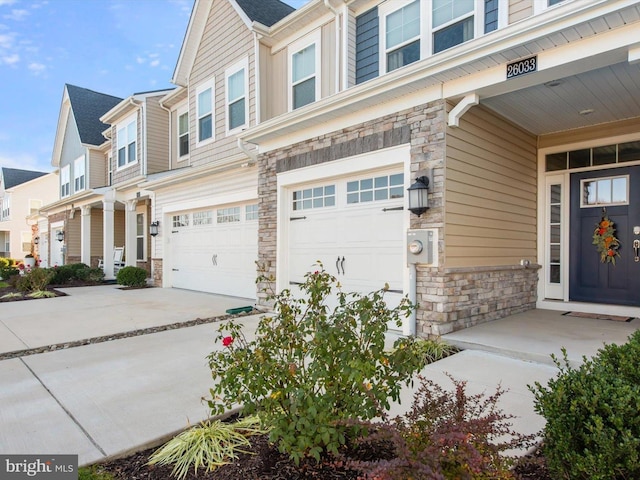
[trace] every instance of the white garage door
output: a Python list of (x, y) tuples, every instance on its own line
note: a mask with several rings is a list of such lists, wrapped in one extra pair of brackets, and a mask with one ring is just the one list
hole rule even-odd
[(244, 204), (240, 205), (219, 207), (172, 215), (171, 244), (171, 271), (173, 287), (248, 298), (256, 298), (256, 269), (258, 229), (258, 204)]
[(326, 271), (336, 276), (346, 292), (368, 293), (382, 288), (388, 283), (391, 291), (384, 296), (391, 307), (397, 305), (403, 293), (404, 260), (403, 198), (405, 189), (403, 172), (390, 171), (364, 175), (292, 188), (290, 193), (289, 244), (289, 279), (292, 287), (304, 281), (304, 275), (315, 268), (316, 261), (321, 261)]

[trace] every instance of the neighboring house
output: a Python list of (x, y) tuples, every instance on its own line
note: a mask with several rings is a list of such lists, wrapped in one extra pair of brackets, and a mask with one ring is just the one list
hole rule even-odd
[(65, 84), (53, 155), (52, 164), (60, 169), (60, 200), (45, 207), (50, 225), (50, 238), (62, 238), (60, 242), (52, 241), (50, 264), (60, 264), (82, 262), (96, 267), (102, 258), (106, 277), (114, 277), (114, 248), (124, 247), (125, 264), (150, 269), (150, 238), (148, 232), (148, 223), (151, 201), (148, 192), (141, 191), (137, 186), (148, 174), (168, 169), (168, 113), (160, 107), (158, 100), (167, 94), (167, 90), (139, 93), (124, 99)]
[[(425, 335), (440, 334), (536, 307), (640, 316), (640, 59), (640, 3), (620, 0), (502, 0), (433, 2), (427, 1), (315, 0), (270, 27), (252, 23), (258, 53), (255, 78), (260, 90), (256, 123), (237, 135), (242, 143), (258, 146), (259, 260), (276, 279), (275, 289), (294, 288), (319, 259), (347, 290), (368, 291), (390, 284), (389, 300), (410, 293), (419, 308), (402, 330)], [(622, 246), (616, 264), (602, 263), (591, 238), (604, 211), (614, 223)], [(431, 235), (437, 247), (433, 259), (413, 265), (407, 246), (407, 230)], [(429, 209), (420, 216), (408, 212), (407, 188), (423, 175), (429, 178)], [(195, 32), (193, 18), (185, 44), (189, 47)], [(227, 17), (219, 16), (212, 32), (227, 23)], [(196, 1), (196, 12), (211, 2)], [(192, 124), (197, 120), (191, 103)]]
[(140, 187), (154, 192), (154, 220), (159, 222), (160, 233), (153, 242), (153, 270), (155, 283), (166, 287), (176, 287), (256, 299), (256, 261), (258, 257), (258, 172), (254, 150), (237, 141), (236, 134), (258, 124), (264, 117), (265, 98), (271, 94), (268, 85), (260, 84), (260, 59), (266, 52), (258, 41), (259, 33), (295, 10), (276, 0), (246, 1), (226, 0), (220, 1), (196, 1), (172, 81), (179, 87), (162, 100), (162, 105), (171, 111), (170, 133), (171, 171), (152, 176)]
[(43, 205), (52, 201), (56, 198), (58, 179), (58, 174), (1, 167), (0, 173), (0, 256), (19, 260), (28, 254), (38, 254), (38, 247), (34, 248), (33, 238), (40, 235), (35, 225), (33, 226), (27, 221), (27, 217), (36, 214)]

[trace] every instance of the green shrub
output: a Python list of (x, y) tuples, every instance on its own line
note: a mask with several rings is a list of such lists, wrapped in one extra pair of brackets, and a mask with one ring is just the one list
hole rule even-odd
[(22, 292), (37, 292), (44, 291), (51, 281), (55, 274), (49, 269), (39, 268), (35, 268), (30, 271), (23, 274), (18, 280), (16, 284), (17, 289)]
[(117, 283), (121, 285), (128, 286), (137, 287), (146, 285), (147, 273), (145, 269), (138, 267), (131, 266), (127, 266), (120, 269), (117, 274), (116, 279)]
[(17, 268), (17, 264), (15, 260), (8, 258), (0, 257), (0, 278), (6, 281), (11, 277), (19, 274), (19, 269)]
[(203, 468), (207, 471), (212, 471), (216, 468), (238, 458), (237, 453), (247, 452), (250, 445), (249, 436), (267, 433), (264, 429), (260, 428), (260, 420), (256, 416), (244, 418), (234, 423), (216, 421), (206, 421), (179, 434), (153, 453), (149, 460), (149, 465), (175, 465), (171, 474), (179, 479), (183, 479), (191, 468), (196, 474), (199, 468)]
[[(423, 365), (414, 350), (414, 338), (396, 339), (393, 351), (385, 351), (385, 335), (389, 324), (401, 325), (401, 317), (408, 317), (414, 307), (405, 298), (397, 308), (391, 309), (385, 304), (383, 290), (364, 295), (340, 292), (337, 279), (322, 269), (306, 275), (305, 283), (300, 286), (304, 298), (295, 299), (289, 290), (268, 297), (274, 301), (274, 315), (261, 317), (254, 341), (249, 341), (242, 335), (242, 326), (230, 321), (219, 326), (217, 340), (225, 347), (208, 355), (209, 363), (216, 384), (211, 390), (212, 399), (208, 402), (214, 414), (220, 414), (238, 404), (243, 405), (247, 414), (257, 413), (265, 425), (271, 427), (270, 438), (297, 463), (303, 456), (311, 456), (319, 460), (323, 452), (337, 453), (339, 446), (345, 444), (348, 435), (357, 433), (358, 426), (344, 424), (347, 419), (372, 419), (390, 408), (390, 399), (398, 400), (402, 384), (410, 383), (412, 375)], [(339, 305), (331, 312), (326, 304), (327, 298), (336, 295)]]
[(363, 439), (363, 443), (375, 441), (393, 446), (394, 454), (389, 458), (365, 462), (349, 462), (350, 466), (366, 473), (368, 478), (383, 480), (430, 479), (490, 479), (494, 480), (514, 478), (510, 470), (513, 459), (503, 455), (508, 449), (528, 447), (535, 436), (518, 434), (511, 427), (512, 415), (505, 414), (497, 406), (499, 399), (506, 392), (498, 387), (493, 395), (487, 396), (483, 393), (470, 395), (466, 391), (466, 382), (450, 378), (455, 388), (454, 392), (447, 391), (433, 381), (420, 377), (421, 384), (414, 396), (412, 407), (406, 415), (377, 426), (378, 430), (368, 438)]
[(573, 368), (569, 363), (566, 352), (563, 348), (563, 362), (553, 357), (560, 371), (544, 388), (538, 381), (531, 389), (535, 395), (535, 410), (546, 419), (544, 438), (544, 451), (550, 470), (559, 478), (601, 480), (640, 478), (640, 330), (629, 337), (628, 343), (621, 345), (608, 345), (599, 350), (597, 355), (590, 359), (584, 358), (581, 367)]
[(104, 279), (105, 275), (104, 271), (100, 268), (94, 267), (95, 268), (91, 268), (87, 269), (87, 280), (90, 282), (97, 283), (101, 283)]
[(55, 266), (50, 269), (55, 273), (51, 281), (51, 284), (56, 285), (63, 285), (69, 282), (75, 278), (75, 269), (70, 265), (64, 265), (60, 266)]

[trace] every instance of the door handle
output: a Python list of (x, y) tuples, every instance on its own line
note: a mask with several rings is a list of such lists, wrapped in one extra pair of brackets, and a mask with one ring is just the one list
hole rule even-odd
[(338, 256), (336, 262), (336, 269), (339, 276), (340, 273), (340, 256)]
[(344, 261), (345, 263), (345, 258), (343, 255), (341, 262), (342, 271), (343, 275), (345, 274)]
[(636, 262), (640, 262), (640, 240), (637, 239), (633, 241), (634, 257), (634, 261)]

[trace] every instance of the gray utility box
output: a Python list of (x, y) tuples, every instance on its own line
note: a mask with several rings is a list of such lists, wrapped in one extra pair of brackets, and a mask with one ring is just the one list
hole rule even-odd
[(419, 230), (407, 230), (407, 260), (408, 264), (427, 264), (432, 265), (437, 263), (436, 256), (434, 249), (437, 244), (437, 229), (421, 229)]

